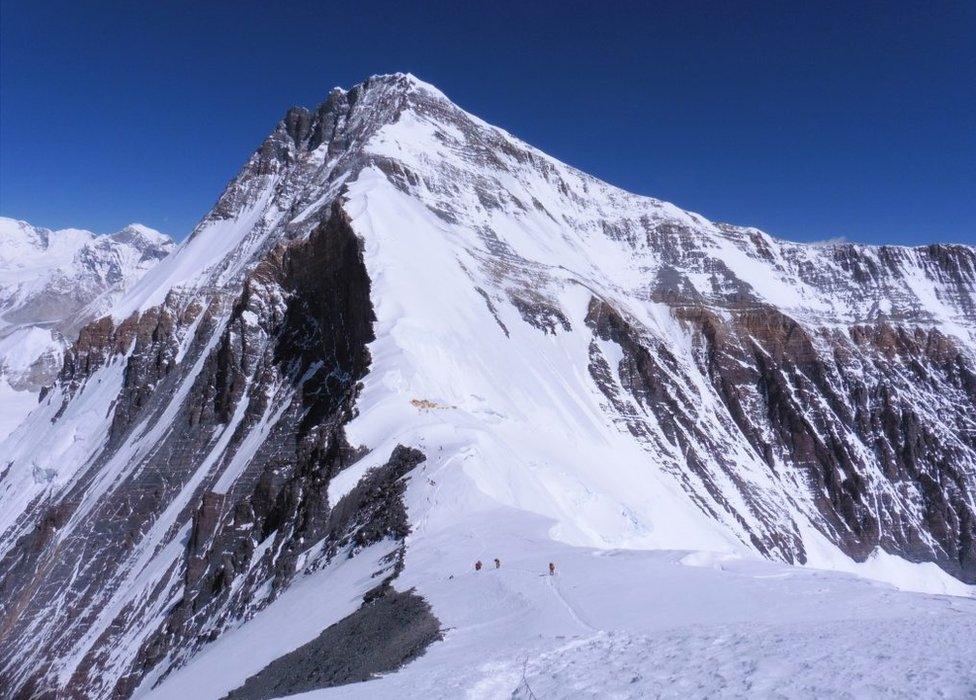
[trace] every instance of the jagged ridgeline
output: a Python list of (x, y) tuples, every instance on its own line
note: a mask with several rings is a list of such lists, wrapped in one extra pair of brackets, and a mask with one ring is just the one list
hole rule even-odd
[(413, 660), (442, 635), (436, 609), (412, 583), (412, 547), (456, 526), (456, 511), (501, 519), (514, 509), (544, 517), (552, 536), (569, 544), (604, 547), (732, 550), (831, 569), (878, 560), (919, 569), (932, 587), (976, 582), (976, 250), (946, 244), (917, 248), (795, 244), (752, 229), (719, 224), (660, 201), (623, 192), (561, 163), (459, 109), (434, 87), (398, 73), (332, 92), (318, 109), (290, 109), (186, 241), (114, 301), (109, 314), (82, 327), (40, 403), (0, 446), (0, 687), (13, 697), (124, 697), (166, 687), (197, 658), (266, 622), (261, 612), (315, 606), (263, 646), (249, 648), (249, 667), (220, 691), (239, 698), (266, 697), (361, 680)]

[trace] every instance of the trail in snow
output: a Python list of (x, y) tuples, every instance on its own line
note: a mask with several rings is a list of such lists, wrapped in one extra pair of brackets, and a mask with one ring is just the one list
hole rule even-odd
[[(407, 568), (396, 585), (402, 589), (414, 587), (430, 601), (445, 630), (444, 640), (431, 646), (425, 655), (397, 672), (369, 682), (303, 694), (300, 698), (544, 698), (790, 696), (973, 697), (976, 692), (976, 670), (971, 662), (971, 639), (976, 638), (976, 600), (909, 593), (849, 575), (704, 553), (621, 550), (604, 551), (572, 547), (546, 538), (546, 521), (512, 511), (483, 512), (473, 503), (456, 504), (452, 478), (440, 475), (442, 504), (455, 504), (460, 513), (451, 531), (433, 531), (434, 515), (425, 534), (409, 542)], [(501, 569), (472, 570), (475, 557), (488, 561), (489, 552), (502, 557)], [(551, 578), (545, 571), (548, 561), (556, 562), (557, 575)]]
[(556, 598), (575, 622), (585, 629), (592, 632), (599, 631), (595, 627), (584, 620), (578, 613), (572, 604), (566, 598), (561, 591), (557, 580), (557, 576), (548, 576), (546, 582)]

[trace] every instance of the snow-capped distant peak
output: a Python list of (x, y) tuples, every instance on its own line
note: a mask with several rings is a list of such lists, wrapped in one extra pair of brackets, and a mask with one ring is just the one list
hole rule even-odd
[(134, 222), (126, 226), (114, 235), (117, 236), (124, 233), (128, 234), (137, 235), (156, 242), (163, 243), (171, 242), (170, 237), (157, 230), (140, 223)]
[(90, 231), (79, 229), (70, 229), (52, 230), (31, 225), (27, 222), (6, 217), (0, 217), (0, 280), (2, 280), (3, 268), (15, 266), (28, 266), (37, 261), (35, 256), (42, 256), (48, 265), (57, 260), (59, 264), (72, 256), (76, 250), (88, 243), (95, 237)]
[(170, 237), (154, 229), (139, 223), (132, 223), (117, 232), (104, 237), (114, 241), (131, 245), (142, 250), (151, 249), (164, 250), (168, 253), (174, 246)]
[[(34, 358), (47, 354), (59, 355), (64, 343), (84, 324), (109, 310), (122, 293), (175, 247), (168, 236), (141, 224), (132, 224), (115, 233), (102, 236), (83, 229), (51, 230), (6, 217), (0, 217), (0, 339), (20, 338), (26, 331), (35, 341), (28, 347), (39, 348), (36, 329), (43, 329), (42, 334), (47, 340)], [(33, 364), (20, 357), (15, 364), (6, 350), (0, 352), (0, 371), (14, 385), (37, 386), (49, 380), (57, 368), (53, 362), (42, 372), (28, 371)]]
[[(0, 216), (0, 280), (6, 267), (23, 266), (35, 263), (50, 267), (66, 264), (85, 246), (98, 241), (112, 241), (122, 244), (134, 244), (140, 247), (155, 247), (161, 249), (171, 249), (174, 245), (171, 238), (157, 230), (140, 223), (132, 223), (113, 233), (107, 234), (97, 234), (89, 230), (76, 228), (50, 229), (33, 225), (25, 221)], [(39, 255), (44, 260), (31, 260), (32, 255)]]

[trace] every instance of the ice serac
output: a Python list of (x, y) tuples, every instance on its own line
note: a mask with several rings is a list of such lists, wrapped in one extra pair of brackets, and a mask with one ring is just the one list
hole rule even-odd
[(658, 200), (626, 193), (563, 164), (458, 108), (434, 87), (398, 73), (333, 92), (316, 110), (291, 109), (185, 242), (132, 286), (104, 317), (83, 327), (39, 407), (0, 446), (0, 682), (19, 693), (110, 697), (146, 693), (250, 696), (289, 691), (288, 669), (319, 667), (320, 685), (364, 678), (343, 656), (314, 660), (357, 629), (376, 644), (375, 621), (407, 616), (422, 634), (377, 651), (393, 664), (417, 657), (438, 634), (438, 601), (427, 604), (415, 552), (450, 537), (444, 561), (468, 557), (464, 522), (545, 522), (549, 538), (574, 546), (733, 551), (798, 564), (854, 570), (930, 591), (966, 592), (976, 579), (976, 257), (972, 247), (939, 245), (920, 248), (805, 245), (779, 240), (755, 229), (718, 224)]

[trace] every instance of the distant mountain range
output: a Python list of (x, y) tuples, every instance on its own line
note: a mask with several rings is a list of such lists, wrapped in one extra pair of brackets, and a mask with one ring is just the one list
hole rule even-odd
[(0, 412), (0, 435), (5, 436), (23, 414), (12, 405), (32, 407), (41, 388), (53, 384), (61, 365), (64, 349), (84, 325), (109, 311), (129, 286), (176, 247), (168, 237), (140, 224), (132, 224), (116, 233), (102, 236), (80, 229), (49, 230), (0, 216), (0, 388), (7, 410)]

